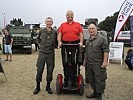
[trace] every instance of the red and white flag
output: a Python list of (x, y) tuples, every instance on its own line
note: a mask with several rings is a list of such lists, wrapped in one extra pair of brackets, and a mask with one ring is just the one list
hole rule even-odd
[(132, 13), (133, 9), (133, 0), (125, 0), (120, 9), (120, 10), (117, 20), (116, 27), (115, 28), (114, 41), (116, 41), (118, 36), (120, 32), (127, 20), (131, 13)]

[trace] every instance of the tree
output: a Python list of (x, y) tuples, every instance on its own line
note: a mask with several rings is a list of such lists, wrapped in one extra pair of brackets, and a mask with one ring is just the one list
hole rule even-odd
[[(98, 27), (102, 30), (106, 30), (104, 31), (111, 32), (113, 30), (115, 30), (115, 26), (116, 26), (117, 19), (119, 12), (119, 11), (116, 12), (112, 15), (114, 16), (108, 16), (104, 19), (106, 20), (104, 20), (98, 24)], [(130, 30), (130, 19), (129, 17), (126, 24), (125, 24), (123, 29), (121, 30)]]

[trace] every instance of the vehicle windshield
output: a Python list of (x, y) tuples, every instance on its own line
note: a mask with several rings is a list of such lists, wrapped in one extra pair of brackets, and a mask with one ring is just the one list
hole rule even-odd
[(31, 35), (30, 31), (27, 29), (10, 29), (10, 34), (11, 32), (12, 36), (16, 36), (25, 37), (30, 37)]

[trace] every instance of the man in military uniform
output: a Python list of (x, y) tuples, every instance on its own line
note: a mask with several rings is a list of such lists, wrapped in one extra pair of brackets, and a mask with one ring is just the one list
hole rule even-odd
[(40, 83), (42, 80), (42, 76), (45, 64), (46, 62), (47, 66), (47, 73), (46, 82), (47, 80), (46, 91), (50, 94), (54, 93), (53, 92), (51, 89), (50, 84), (52, 80), (54, 67), (55, 56), (54, 49), (57, 42), (56, 43), (57, 38), (57, 34), (55, 30), (53, 28), (52, 30), (53, 19), (51, 17), (47, 17), (45, 21), (46, 27), (47, 28), (45, 28), (41, 30), (40, 29), (39, 35), (37, 40), (38, 40), (39, 45), (40, 49), (39, 50), (39, 54), (36, 66), (37, 66), (37, 72), (36, 79), (37, 85), (33, 93), (34, 94), (38, 94), (38, 93), (40, 90)]
[(89, 39), (86, 42), (86, 59), (87, 63), (88, 77), (90, 85), (94, 91), (91, 95), (87, 95), (87, 98), (97, 98), (97, 100), (102, 100), (102, 93), (104, 93), (105, 85), (106, 85), (105, 81), (107, 78), (106, 69), (108, 62), (108, 56), (109, 48), (107, 40), (107, 38), (102, 35), (98, 34), (97, 31), (97, 26), (96, 28), (95, 24), (91, 24), (88, 26), (88, 30), (90, 34), (90, 35)]

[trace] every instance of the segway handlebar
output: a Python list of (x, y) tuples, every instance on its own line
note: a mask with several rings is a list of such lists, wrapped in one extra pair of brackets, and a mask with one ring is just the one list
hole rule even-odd
[(62, 44), (62, 46), (79, 46), (81, 44)]

